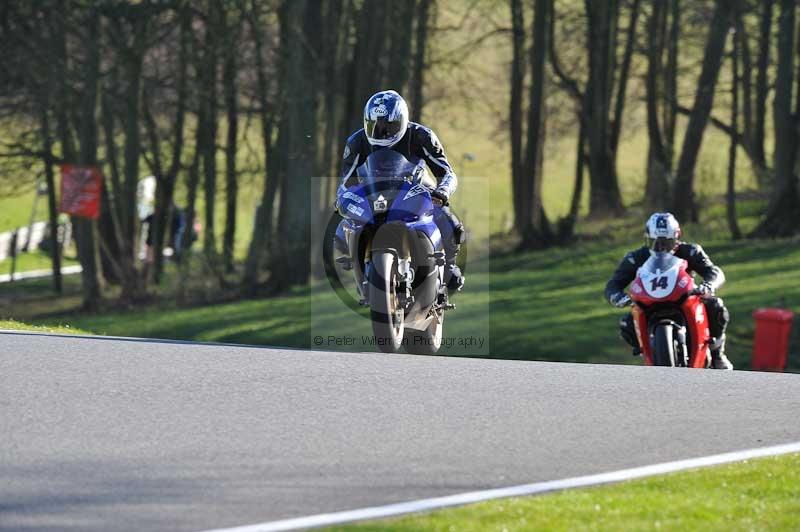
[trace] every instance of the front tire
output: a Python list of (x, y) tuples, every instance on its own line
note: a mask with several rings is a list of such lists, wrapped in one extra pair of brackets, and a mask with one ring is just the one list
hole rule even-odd
[(653, 352), (653, 361), (655, 366), (660, 366), (675, 367), (675, 345), (673, 337), (673, 327), (670, 325), (658, 325), (654, 331)]
[(373, 253), (369, 276), (369, 300), (373, 332), (377, 346), (382, 353), (395, 353), (401, 348), (404, 332), (404, 311), (399, 306), (396, 290), (397, 282), (396, 256), (387, 252)]
[(405, 348), (408, 353), (420, 355), (436, 355), (441, 346), (443, 331), (443, 324), (444, 314), (441, 310), (438, 316), (434, 318), (425, 330), (406, 329), (405, 336)]

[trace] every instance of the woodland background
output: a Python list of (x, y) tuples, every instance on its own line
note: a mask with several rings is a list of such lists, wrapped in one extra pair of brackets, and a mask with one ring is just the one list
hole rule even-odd
[[(37, 184), (46, 195), (50, 227), (58, 226), (58, 165), (65, 163), (100, 165), (105, 179), (100, 220), (71, 219), (76, 247), (32, 253), (29, 264), (56, 272), (45, 282), (0, 286), (0, 317), (62, 323), (74, 319), (87, 330), (116, 331), (98, 312), (135, 310), (118, 316), (122, 329), (149, 336), (160, 332), (134, 327), (138, 314), (236, 301), (275, 301), (278, 314), (293, 306), (286, 297), (306, 300), (316, 245), (308, 235), (330, 215), (345, 137), (361, 126), (361, 111), (368, 96), (380, 89), (394, 88), (407, 98), (413, 118), (435, 129), (463, 183), (452, 203), (467, 221), (476, 273), (471, 290), (491, 292), (493, 319), (505, 322), (526, 314), (521, 301), (555, 302), (576, 296), (569, 291), (579, 269), (594, 271), (586, 291), (592, 307), (561, 309), (564, 320), (585, 313), (608, 320), (597, 294), (624, 250), (639, 245), (644, 218), (653, 210), (672, 210), (693, 236), (743, 271), (733, 303), (743, 319), (760, 303), (796, 305), (792, 279), (757, 287), (759, 270), (793, 270), (800, 214), (798, 143), (800, 139), (800, 26), (796, 0), (612, 0), (605, 2), (570, 0), (297, 0), (113, 1), (41, 0), (3, 2), (0, 16), (0, 232), (26, 225)], [(162, 256), (176, 206), (202, 228), (181, 261)], [(143, 230), (136, 203), (139, 181), (152, 174), (157, 182), (151, 259), (140, 255)], [(552, 324), (529, 337), (500, 325), (502, 354), (512, 356), (538, 343)], [(303, 343), (260, 322), (260, 342)], [(542, 273), (555, 279), (550, 293), (525, 279)], [(80, 281), (58, 274), (63, 263), (80, 263)], [(554, 343), (551, 358), (575, 345)], [(745, 346), (752, 324), (738, 331)]]

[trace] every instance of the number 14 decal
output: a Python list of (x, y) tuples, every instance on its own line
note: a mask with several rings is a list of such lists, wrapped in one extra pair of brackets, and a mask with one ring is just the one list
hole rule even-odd
[(665, 275), (661, 277), (656, 277), (651, 279), (652, 290), (654, 291), (658, 289), (668, 289), (668, 279)]

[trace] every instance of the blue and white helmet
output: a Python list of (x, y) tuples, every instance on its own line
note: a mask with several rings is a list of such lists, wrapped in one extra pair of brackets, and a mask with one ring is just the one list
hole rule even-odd
[(369, 143), (374, 146), (390, 147), (397, 143), (403, 136), (407, 129), (409, 121), (409, 114), (408, 107), (404, 99), (395, 90), (388, 90), (379, 92), (370, 97), (364, 108), (364, 129)]
[(667, 212), (665, 213), (653, 213), (645, 224), (645, 237), (647, 245), (651, 251), (658, 252), (673, 252), (677, 246), (681, 235), (681, 229), (677, 220), (673, 214)]

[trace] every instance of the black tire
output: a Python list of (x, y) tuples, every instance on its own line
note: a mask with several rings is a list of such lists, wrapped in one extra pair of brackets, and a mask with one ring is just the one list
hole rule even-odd
[(659, 366), (675, 367), (675, 347), (673, 339), (673, 327), (670, 325), (658, 325), (654, 331), (653, 356), (654, 365)]
[(369, 277), (369, 299), (373, 332), (377, 346), (383, 353), (397, 353), (401, 346), (404, 332), (404, 317), (403, 310), (398, 308), (398, 303), (396, 291), (396, 260), (393, 254), (386, 252), (373, 253)]
[(438, 318), (432, 320), (428, 327), (424, 330), (405, 329), (405, 349), (409, 354), (426, 355), (436, 355), (440, 348), (442, 340), (444, 313), (440, 311)]

